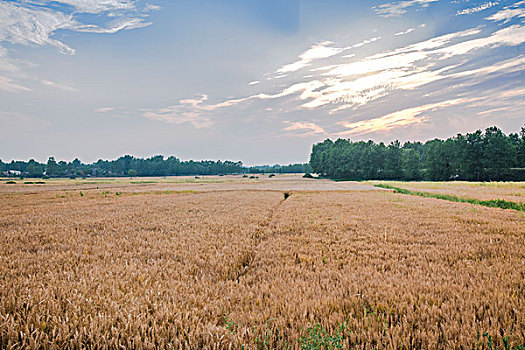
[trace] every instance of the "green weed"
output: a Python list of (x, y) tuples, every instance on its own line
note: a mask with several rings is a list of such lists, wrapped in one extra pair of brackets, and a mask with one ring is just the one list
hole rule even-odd
[(418, 191), (414, 191), (393, 186), (386, 184), (376, 184), (375, 187), (383, 188), (388, 189), (393, 189), (395, 193), (403, 194), (412, 195), (423, 197), (440, 199), (454, 202), (469, 203), (482, 206), (505, 209), (508, 209), (520, 211), (525, 211), (525, 203), (518, 203), (502, 199), (484, 200), (475, 199), (458, 197), (453, 195), (425, 192)]
[(299, 339), (300, 346), (302, 350), (327, 350), (331, 349), (342, 350), (344, 345), (344, 333), (347, 326), (345, 321), (339, 328), (338, 332), (334, 334), (330, 334), (322, 325), (318, 323), (318, 324), (311, 326), (306, 329), (306, 334)]

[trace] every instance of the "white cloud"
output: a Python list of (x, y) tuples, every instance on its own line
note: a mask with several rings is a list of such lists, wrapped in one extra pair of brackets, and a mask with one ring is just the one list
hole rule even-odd
[(373, 37), (375, 38), (368, 39), (353, 45), (351, 48), (356, 48), (361, 47), (367, 44), (372, 43), (382, 38), (380, 37)]
[(144, 7), (144, 11), (150, 12), (153, 11), (157, 11), (161, 9), (161, 6), (156, 5), (152, 4), (148, 4)]
[[(136, 8), (136, 1), (132, 0), (60, 0), (51, 2), (70, 6), (74, 11), (61, 11), (54, 7), (45, 7), (52, 1), (44, 0), (22, 0), (18, 1), (0, 1), (0, 45), (6, 42), (8, 43), (33, 46), (54, 46), (63, 54), (75, 55), (75, 49), (53, 37), (57, 30), (68, 30), (80, 32), (103, 33), (114, 33), (119, 31), (145, 27), (151, 24), (143, 19), (146, 15)], [(19, 68), (16, 61), (9, 56), (5, 48), (0, 46), (0, 70), (10, 72), (17, 75), (17, 78), (11, 77), (9, 83), (3, 78), (3, 89), (13, 91), (26, 91), (17, 83), (13, 83), (14, 79), (29, 78)], [(105, 13), (109, 15), (108, 11), (111, 11), (112, 21), (102, 25), (80, 22), (78, 14), (101, 14)], [(42, 84), (72, 91), (71, 87), (43, 80)], [(141, 11), (146, 12), (155, 9), (155, 4), (146, 7)]]
[(73, 29), (76, 31), (81, 32), (113, 34), (122, 30), (128, 30), (146, 27), (152, 24), (152, 22), (147, 22), (142, 18), (130, 18), (128, 19), (122, 19), (116, 20), (112, 22), (106, 27), (102, 27), (94, 25), (78, 25)]
[(409, 33), (415, 30), (414, 28), (410, 28), (405, 31), (400, 32), (393, 34), (396, 36), (404, 35)]
[(511, 20), (516, 17), (517, 18), (524, 18), (525, 16), (525, 9), (523, 8), (506, 8), (486, 18), (487, 20), (496, 21), (502, 21), (507, 22)]
[(456, 15), (468, 15), (470, 14), (479, 12), (497, 5), (500, 3), (497, 1), (494, 2), (490, 1), (475, 7), (464, 9), (460, 11), (457, 12)]
[(378, 6), (374, 6), (373, 9), (375, 13), (382, 17), (395, 17), (400, 16), (405, 13), (407, 8), (418, 5), (425, 7), (429, 4), (439, 0), (409, 0), (407, 1), (401, 1), (384, 4)]
[(255, 85), (260, 83), (260, 81), (252, 81), (247, 84), (249, 85)]
[[(127, 10), (133, 10), (136, 8), (133, 0), (55, 0), (54, 2), (60, 3), (64, 4), (69, 5), (74, 8), (76, 12), (85, 13), (89, 13), (96, 14), (108, 11)], [(51, 1), (45, 0), (33, 0), (32, 3), (40, 5), (46, 5)]]
[(70, 16), (60, 12), (55, 12), (41, 8), (36, 10), (19, 6), (11, 2), (0, 2), (0, 42), (5, 41), (12, 43), (26, 45), (34, 44), (35, 45), (49, 45), (57, 47), (63, 53), (72, 54), (76, 53), (73, 49), (59, 41), (51, 38), (51, 34), (58, 29), (62, 29), (73, 28), (76, 24), (75, 20)]

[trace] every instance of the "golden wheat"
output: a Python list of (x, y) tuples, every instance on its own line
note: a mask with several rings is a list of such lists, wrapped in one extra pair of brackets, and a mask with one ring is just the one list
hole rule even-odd
[[(396, 194), (363, 186), (363, 191), (294, 191), (287, 200), (264, 179), (259, 188), (228, 183), (188, 184), (111, 184), (97, 189), (95, 184), (41, 186), (28, 190), (29, 185), (0, 185), (0, 348), (182, 348), (298, 348), (307, 326), (319, 323), (333, 335), (344, 322), (345, 348), (482, 348), (486, 343), (482, 335), (487, 331), (501, 347), (503, 336), (509, 336), (512, 344), (525, 344), (525, 220), (519, 212)], [(306, 180), (292, 178), (285, 185), (303, 187)]]

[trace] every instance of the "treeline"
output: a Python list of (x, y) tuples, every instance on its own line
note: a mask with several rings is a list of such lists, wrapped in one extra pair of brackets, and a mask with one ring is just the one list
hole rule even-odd
[(525, 128), (522, 128), (520, 133), (513, 133), (507, 136), (498, 127), (490, 127), (483, 132), (479, 130), (473, 133), (461, 134), (446, 140), (435, 139), (425, 142), (407, 142), (402, 145), (396, 140), (387, 146), (383, 143), (378, 144), (372, 141), (353, 142), (345, 139), (339, 139), (334, 142), (328, 139), (313, 146), (310, 158), (312, 171), (326, 177), (337, 179), (360, 180), (430, 180), (434, 181), (455, 180), (478, 181), (525, 180)]
[(8, 163), (4, 163), (0, 160), (1, 175), (7, 176), (44, 177), (87, 177), (94, 176), (98, 177), (149, 176), (171, 176), (194, 175), (217, 175), (255, 173), (300, 173), (310, 171), (309, 164), (298, 164), (250, 167), (243, 166), (242, 162), (222, 161), (182, 161), (172, 156), (166, 158), (160, 155), (144, 159), (127, 155), (111, 161), (101, 159), (91, 164), (85, 164), (77, 159), (70, 162), (56, 161), (54, 157), (50, 157), (46, 163), (40, 163), (32, 159), (27, 162), (21, 161), (12, 161)]
[(267, 165), (250, 167), (247, 172), (253, 174), (258, 173), (306, 173), (313, 172), (309, 163), (301, 164), (303, 163), (296, 163), (298, 164), (280, 165), (277, 164), (272, 166)]
[(172, 156), (165, 158), (160, 155), (144, 159), (127, 155), (111, 161), (101, 159), (94, 163), (90, 164), (85, 164), (77, 159), (71, 162), (57, 161), (51, 156), (46, 163), (41, 163), (31, 160), (27, 162), (21, 161), (13, 161), (9, 163), (2, 163), (0, 160), (0, 166), (4, 175), (11, 175), (31, 177), (84, 177), (88, 176), (107, 177), (132, 176), (159, 176), (182, 175), (220, 175), (247, 172), (241, 162), (223, 161), (182, 161), (177, 158)]

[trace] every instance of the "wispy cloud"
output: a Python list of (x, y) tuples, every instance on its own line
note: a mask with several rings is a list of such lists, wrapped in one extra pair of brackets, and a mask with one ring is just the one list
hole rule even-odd
[(395, 17), (400, 16), (407, 12), (407, 8), (418, 5), (423, 6), (427, 6), (431, 3), (439, 1), (437, 0), (409, 0), (405, 1), (401, 1), (388, 3), (373, 7), (374, 12), (382, 17)]
[(66, 84), (65, 84), (54, 82), (47, 80), (42, 80), (41, 83), (46, 86), (62, 90), (64, 91), (73, 92), (77, 91), (75, 88)]
[(7, 77), (3, 76), (0, 75), (0, 90), (6, 91), (9, 92), (24, 92), (31, 91), (31, 89), (22, 85), (16, 83), (11, 79)]
[(286, 121), (284, 123), (289, 125), (282, 130), (289, 132), (295, 132), (294, 135), (297, 136), (308, 136), (325, 133), (324, 129), (318, 125), (312, 122), (306, 122), (298, 121), (294, 122)]
[(170, 124), (181, 124), (188, 123), (197, 128), (202, 128), (212, 126), (214, 123), (206, 117), (202, 116), (202, 111), (214, 109), (213, 108), (203, 103), (209, 98), (205, 94), (198, 99), (190, 99), (180, 100), (178, 104), (164, 108), (154, 109), (144, 109), (142, 115), (145, 118)]

